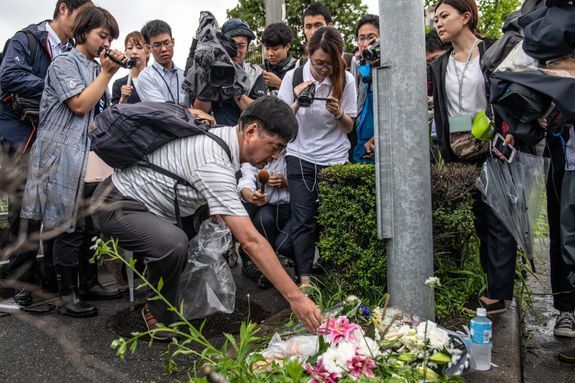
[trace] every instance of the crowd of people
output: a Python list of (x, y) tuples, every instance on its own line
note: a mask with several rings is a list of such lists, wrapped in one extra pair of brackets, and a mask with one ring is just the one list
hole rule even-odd
[[(256, 35), (243, 19), (228, 19), (220, 28), (221, 36), (234, 46), (229, 57), (236, 69), (245, 75), (240, 93), (225, 98), (191, 97), (183, 86), (193, 66), (193, 48), (184, 71), (173, 61), (175, 42), (170, 25), (162, 20), (147, 21), (141, 30), (126, 34), (123, 51), (111, 48), (111, 42), (119, 36), (119, 24), (109, 12), (87, 0), (58, 0), (53, 18), (21, 29), (6, 44), (0, 69), (0, 139), (10, 156), (23, 155), (27, 163), (27, 177), (10, 198), (9, 211), (11, 242), (33, 232), (44, 232), (42, 261), (36, 265), (37, 249), (20, 249), (12, 254), (8, 271), (15, 290), (14, 300), (23, 307), (32, 303), (30, 284), (38, 274), (44, 290), (60, 294), (59, 314), (80, 317), (98, 315), (91, 299), (114, 299), (122, 296), (118, 288), (99, 284), (97, 267), (91, 262), (91, 237), (117, 238), (122, 249), (132, 252), (146, 264), (149, 281), (163, 283), (162, 293), (174, 306), (179, 307), (179, 279), (188, 257), (187, 244), (203, 220), (213, 216), (226, 222), (238, 244), (243, 274), (265, 288), (273, 286), (286, 298), (297, 317), (314, 331), (322, 320), (318, 308), (304, 293), (312, 286), (317, 243), (318, 173), (325, 167), (349, 162), (374, 163), (375, 154), (372, 68), (379, 66), (380, 24), (378, 15), (364, 14), (355, 25), (356, 52), (347, 53), (342, 35), (334, 26), (331, 13), (321, 2), (311, 3), (300, 18), (306, 54), (295, 58), (290, 50), (295, 34), (286, 23), (268, 24), (260, 37), (265, 57), (261, 66), (245, 61)], [(482, 66), (482, 58), (495, 41), (483, 37), (478, 29), (479, 16), (475, 0), (440, 0), (435, 7), (435, 30), (426, 35), (426, 59), (428, 67), (428, 95), (434, 99), (430, 133), (445, 161), (469, 163), (480, 167), (490, 155), (504, 159), (502, 153), (471, 138), (472, 118), (483, 111), (495, 122), (495, 131), (521, 151), (535, 153), (533, 140), (496, 112), (490, 94), (490, 74)], [(174, 186), (174, 179), (149, 167), (135, 165), (113, 170), (91, 152), (89, 133), (107, 108), (115, 104), (138, 104), (144, 114), (164, 103), (180, 105), (196, 120), (213, 126), (207, 134), (174, 139), (149, 154), (149, 162), (183, 178), (190, 186)], [(575, 262), (572, 208), (574, 136), (571, 117), (556, 105), (557, 112), (539, 116), (540, 139), (546, 136), (546, 153), (554, 160), (548, 183), (551, 271), (555, 308), (559, 309), (554, 335), (575, 337), (575, 300), (569, 272)], [(518, 243), (478, 191), (474, 196), (475, 228), (480, 241), (480, 258), (488, 283), (485, 294), (465, 305), (470, 310), (484, 306), (490, 314), (502, 313), (512, 296)], [(147, 300), (141, 314), (149, 329), (177, 320), (161, 300)], [(21, 115), (16, 105), (24, 99), (39, 102), (39, 120)], [(567, 1), (547, 6), (543, 1), (526, 1), (521, 12), (573, 6)], [(294, 279), (287, 274), (276, 254), (294, 260)], [(110, 84), (116, 72), (130, 61), (130, 74)], [(156, 339), (166, 339), (170, 335), (156, 332)], [(119, 286), (123, 286), (121, 272), (115, 274)], [(259, 176), (264, 168), (267, 172), (264, 180)]]

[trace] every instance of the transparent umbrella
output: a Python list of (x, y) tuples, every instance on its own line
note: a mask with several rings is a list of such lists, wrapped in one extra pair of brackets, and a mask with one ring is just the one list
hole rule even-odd
[(549, 159), (525, 153), (518, 152), (514, 160), (510, 163), (494, 158), (489, 158), (485, 163), (475, 186), (483, 193), (484, 200), (492, 209), (496, 215), (500, 219), (516, 240), (519, 246), (529, 258), (533, 268), (533, 253), (534, 245), (533, 230), (539, 215), (545, 191), (547, 174), (549, 166)]

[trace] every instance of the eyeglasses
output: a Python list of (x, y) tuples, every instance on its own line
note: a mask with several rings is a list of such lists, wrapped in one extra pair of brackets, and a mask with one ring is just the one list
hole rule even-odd
[(310, 60), (313, 67), (318, 70), (329, 70), (333, 69), (333, 68), (332, 64), (328, 64), (324, 62), (320, 61), (316, 61)]
[(356, 42), (359, 43), (364, 43), (364, 42), (377, 40), (379, 37), (375, 34), (370, 34), (366, 36), (365, 35), (361, 35), (356, 38)]
[(163, 47), (170, 48), (174, 45), (174, 43), (173, 39), (168, 39), (161, 42), (155, 42), (150, 45), (153, 50), (159, 50)]

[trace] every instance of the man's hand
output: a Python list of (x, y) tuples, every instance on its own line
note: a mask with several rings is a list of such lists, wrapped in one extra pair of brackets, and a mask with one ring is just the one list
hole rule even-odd
[(241, 194), (245, 201), (254, 205), (258, 207), (260, 207), (266, 204), (268, 200), (268, 196), (266, 193), (262, 193), (258, 190), (254, 191), (248, 188), (245, 188), (241, 190)]
[(296, 298), (289, 301), (291, 309), (299, 320), (306, 326), (311, 333), (316, 333), (323, 320), (322, 316), (320, 311), (313, 301), (310, 300), (307, 296), (302, 293), (301, 295)]
[(373, 157), (375, 148), (375, 138), (373, 137), (365, 143), (364, 146), (366, 154), (364, 155), (367, 157)]
[(266, 71), (265, 72), (264, 70), (262, 75), (265, 82), (268, 87), (276, 88), (279, 89), (281, 85), (282, 80), (276, 75), (274, 73)]
[(287, 179), (285, 176), (281, 175), (271, 175), (269, 179), (268, 184), (273, 187), (280, 188), (286, 188), (287, 186)]
[(187, 109), (189, 110), (193, 117), (197, 120), (201, 120), (207, 122), (209, 125), (217, 123), (214, 117), (207, 113), (199, 109), (191, 108)]

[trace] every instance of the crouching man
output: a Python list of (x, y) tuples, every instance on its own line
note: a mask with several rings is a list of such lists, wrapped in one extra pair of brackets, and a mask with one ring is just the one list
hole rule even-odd
[[(178, 197), (180, 213), (183, 217), (192, 216), (207, 204), (211, 215), (220, 215), (248, 255), (289, 303), (294, 313), (313, 332), (320, 325), (321, 315), (316, 305), (301, 292), (282, 267), (267, 240), (260, 235), (252, 223), (237, 194), (235, 173), (239, 170), (241, 163), (248, 162), (260, 169), (279, 156), (289, 141), (297, 135), (298, 124), (289, 106), (284, 102), (272, 96), (264, 96), (248, 106), (241, 116), (239, 124), (235, 129), (227, 127), (214, 128), (209, 131), (221, 138), (230, 149), (231, 161), (222, 145), (206, 135), (198, 135), (174, 140), (160, 147), (149, 156), (148, 161), (184, 178), (194, 188), (178, 186)], [(176, 215), (174, 207), (174, 180), (146, 167), (132, 166), (116, 172), (98, 187), (93, 196), (94, 203), (104, 203), (104, 208), (93, 215), (94, 221), (103, 234), (118, 239), (121, 248), (142, 254), (148, 266), (148, 277), (151, 283), (157, 284), (161, 277), (164, 282), (162, 293), (172, 305), (179, 308), (179, 297), (178, 286), (183, 266), (187, 258), (188, 235), (176, 225)], [(149, 329), (155, 328), (158, 322), (168, 325), (178, 320), (160, 300), (153, 300), (146, 303), (142, 313)]]

